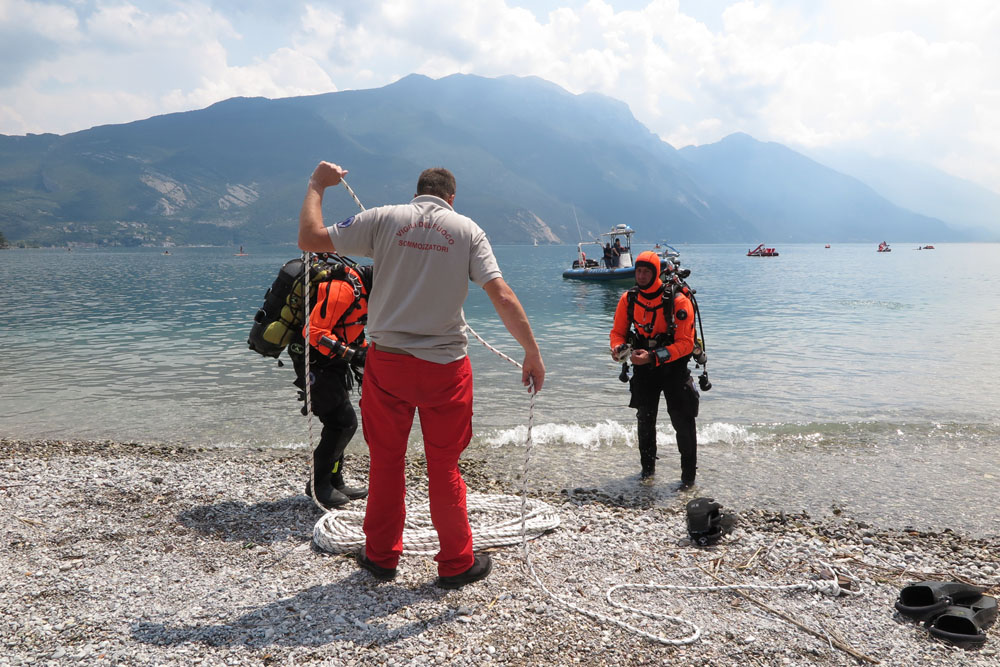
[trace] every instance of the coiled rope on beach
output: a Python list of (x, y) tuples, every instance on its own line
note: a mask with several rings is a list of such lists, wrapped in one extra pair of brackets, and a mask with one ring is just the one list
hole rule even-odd
[[(515, 545), (522, 541), (522, 523), (527, 534), (534, 537), (558, 527), (560, 519), (553, 507), (541, 501), (528, 502), (526, 514), (522, 517), (519, 498), (510, 495), (469, 493), (467, 497), (467, 510), (473, 533), (473, 541), (477, 548), (484, 548)], [(342, 510), (325, 513), (314, 527), (313, 540), (318, 548), (333, 553), (345, 553), (357, 551), (365, 545), (365, 538), (362, 528), (365, 512)], [(440, 550), (436, 531), (431, 523), (426, 497), (409, 494), (408, 499), (415, 509), (407, 509), (403, 535), (403, 553), (409, 555), (434, 555)]]

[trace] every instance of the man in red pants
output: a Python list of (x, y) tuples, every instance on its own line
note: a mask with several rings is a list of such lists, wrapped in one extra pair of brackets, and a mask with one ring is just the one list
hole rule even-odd
[(371, 346), (367, 357), (361, 404), (362, 428), (370, 450), (369, 495), (364, 526), (367, 547), (357, 555), (359, 565), (384, 582), (395, 577), (400, 555), (405, 514), (405, 453), (415, 411), (419, 411), (428, 469), (430, 512), (440, 543), (437, 586), (455, 589), (486, 577), (493, 566), (488, 554), (475, 555), (466, 507), (466, 488), (457, 465), (459, 457), (471, 439), (473, 383), (462, 309), (470, 280), (484, 289), (505, 326), (525, 351), (521, 381), (536, 392), (543, 386), (545, 369), (526, 314), (512, 289), (505, 283), (485, 233), (472, 219), (454, 212), (455, 178), (444, 168), (431, 168), (420, 174), (414, 199), (408, 204), (372, 208), (327, 228), (322, 221), (322, 199), (325, 188), (338, 185), (347, 171), (336, 164), (321, 161), (312, 174), (300, 215), (299, 248), (373, 257), (375, 265), (368, 323)]

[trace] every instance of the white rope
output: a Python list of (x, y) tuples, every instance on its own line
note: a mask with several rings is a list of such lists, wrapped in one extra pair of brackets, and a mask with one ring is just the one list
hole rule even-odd
[(341, 182), (347, 190), (361, 211), (365, 211), (365, 208), (350, 186), (348, 184), (345, 179), (341, 178)]
[[(467, 497), (467, 509), (476, 549), (518, 544), (527, 536), (535, 538), (559, 526), (560, 518), (552, 506), (540, 501), (532, 501), (526, 510), (518, 507), (519, 499), (511, 496), (469, 493)], [(318, 548), (333, 553), (346, 553), (356, 551), (365, 545), (365, 536), (362, 529), (365, 511), (342, 510), (325, 514), (314, 527), (313, 540)], [(403, 553), (409, 555), (435, 555), (440, 549), (437, 533), (432, 524), (425, 496), (411, 498), (412, 505), (417, 506), (417, 510), (407, 510), (403, 536)]]
[(304, 307), (304, 358), (305, 392), (305, 399), (309, 448), (309, 459), (310, 463), (309, 478), (310, 495), (314, 505), (324, 512), (330, 511), (318, 501), (315, 481), (314, 458), (313, 414), (311, 408), (311, 390), (312, 378), (310, 370), (310, 301), (311, 279), (311, 254), (303, 251), (304, 277), (303, 285)]

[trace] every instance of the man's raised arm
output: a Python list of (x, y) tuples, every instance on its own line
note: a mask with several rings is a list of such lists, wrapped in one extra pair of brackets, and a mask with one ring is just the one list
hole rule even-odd
[(302, 206), (299, 219), (298, 247), (304, 251), (326, 252), (334, 252), (335, 248), (323, 223), (322, 209), (323, 193), (327, 187), (339, 185), (342, 179), (348, 172), (336, 164), (324, 161), (319, 163), (312, 174)]

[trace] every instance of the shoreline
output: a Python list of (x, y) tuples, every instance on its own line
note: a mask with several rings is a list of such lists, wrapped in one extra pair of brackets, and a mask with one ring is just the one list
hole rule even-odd
[[(827, 563), (852, 572), (859, 579), (859, 594), (834, 597), (807, 591), (641, 591), (624, 595), (629, 604), (691, 621), (701, 627), (702, 637), (687, 646), (667, 646), (568, 610), (533, 582), (518, 545), (493, 549), (494, 571), (483, 581), (449, 593), (433, 586), (436, 569), (429, 556), (403, 556), (395, 582), (378, 584), (345, 555), (320, 552), (312, 543), (313, 527), (321, 515), (302, 492), (309, 462), (299, 450), (241, 450), (100, 441), (19, 440), (0, 438), (0, 495), (4, 500), (2, 556), (7, 566), (0, 582), (7, 612), (0, 620), (1, 665), (78, 661), (82, 664), (232, 665), (504, 664), (847, 665), (865, 664), (996, 665), (1000, 651), (1000, 625), (989, 629), (984, 647), (966, 651), (932, 639), (924, 628), (897, 615), (892, 606), (902, 585), (921, 579), (963, 580), (1000, 595), (1000, 536), (972, 537), (951, 531), (925, 532), (855, 520), (847, 512), (821, 517), (745, 508), (722, 508), (733, 528), (715, 547), (698, 548), (687, 539), (683, 496), (670, 508), (614, 497), (593, 489), (529, 494), (557, 509), (561, 527), (529, 543), (532, 567), (549, 591), (593, 612), (616, 617), (656, 635), (677, 639), (689, 633), (684, 625), (626, 615), (606, 602), (606, 589), (622, 582), (705, 587), (722, 581), (774, 586), (821, 580)], [(492, 478), (478, 462), (462, 460), (462, 471), (471, 493), (519, 494), (509, 483)], [(362, 481), (368, 457), (348, 452), (347, 481)], [(407, 481), (412, 490), (427, 489), (419, 458), (408, 464)]]

